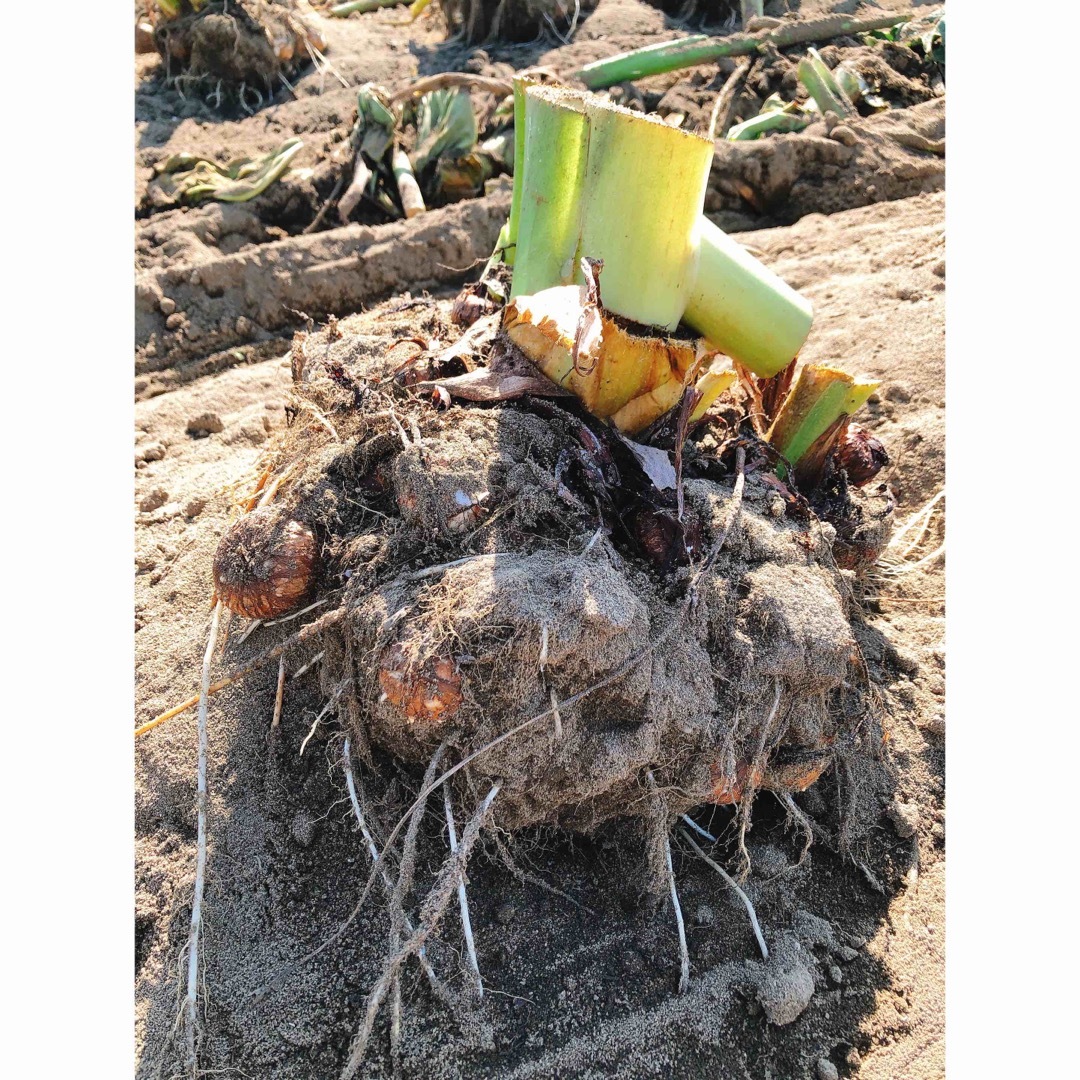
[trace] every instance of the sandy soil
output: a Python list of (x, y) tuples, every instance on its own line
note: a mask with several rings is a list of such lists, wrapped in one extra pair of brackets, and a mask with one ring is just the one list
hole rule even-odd
[[(689, 996), (676, 997), (677, 947), (670, 907), (653, 910), (639, 900), (640, 841), (611, 826), (588, 838), (543, 833), (518, 839), (518, 860), (592, 911), (512, 876), (492, 849), (471, 865), (469, 890), (487, 999), (456, 1016), (434, 1001), (419, 975), (406, 980), (403, 1076), (627, 1076), (816, 1077), (826, 1057), (843, 1076), (931, 1079), (944, 1073), (944, 656), (943, 559), (906, 573), (871, 577), (859, 639), (889, 718), (897, 787), (855, 865), (817, 843), (805, 863), (775, 807), (760, 806), (750, 837), (754, 871), (748, 887), (774, 955), (763, 965), (739, 904), (712, 871), (687, 855), (675, 858), (694, 971)], [(135, 474), (137, 723), (188, 697), (195, 691), (208, 623), (212, 555), (240, 494), (254, 483), (260, 455), (286, 422), (288, 306), (316, 317), (370, 309), (342, 320), (348, 333), (422, 333), (432, 308), (407, 303), (425, 290), (446, 311), (460, 268), (490, 249), (506, 204), (505, 187), (407, 226), (366, 221), (297, 237), (320, 193), (260, 206), (159, 212), (147, 205), (146, 184), (153, 161), (182, 147), (224, 155), (271, 148), (290, 132), (304, 133), (311, 166), (351, 119), (353, 90), (319, 88), (314, 74), (297, 83), (297, 96), (246, 118), (222, 121), (198, 101), (181, 102), (155, 79), (153, 59), (137, 62), (137, 307)], [(210, 717), (210, 850), (205, 941), (206, 1031), (201, 1066), (279, 1079), (337, 1076), (381, 957), (386, 919), (366, 910), (338, 945), (266, 991), (270, 978), (336, 928), (353, 906), (369, 865), (350, 816), (333, 728), (297, 752), (322, 703), (310, 674), (288, 682), (280, 737), (268, 742), (276, 672), (265, 669), (213, 699)], [(715, 207), (752, 225), (792, 224), (740, 233), (740, 240), (813, 301), (817, 317), (803, 359), (832, 362), (883, 381), (865, 420), (889, 447), (900, 521), (922, 507), (944, 484), (944, 249), (941, 157), (872, 136), (831, 176), (802, 169), (803, 188), (771, 212)], [(136, 750), (136, 1052), (139, 1077), (176, 1075), (179, 1060), (171, 1038), (178, 996), (177, 956), (186, 938), (195, 861), (195, 716), (190, 711), (139, 740)], [(534, 61), (562, 68), (671, 32), (672, 19), (637, 0), (603, 0), (570, 45), (467, 52), (441, 43), (436, 25), (403, 31), (389, 12), (331, 25), (331, 56), (346, 78), (399, 84), (418, 73), (466, 65), (493, 74)], [(814, 992), (796, 1020), (780, 1027), (762, 981), (768, 975), (781, 995), (809, 980)], [(229, 644), (219, 669), (237, 664), (289, 630), (286, 625)], [(357, 267), (356, 249), (391, 255), (388, 274), (335, 287)], [(460, 936), (448, 922), (432, 952), (439, 971), (460, 972)], [(394, 805), (417, 778), (404, 773), (388, 787), (371, 781), (376, 806)], [(862, 181), (847, 210), (836, 204), (836, 181), (845, 168)], [(364, 1075), (390, 1075), (384, 1026)], [(829, 777), (799, 799), (808, 811), (837, 795)], [(943, 542), (943, 516), (936, 514), (912, 561)], [(918, 162), (907, 189), (894, 186), (900, 152)], [(186, 317), (179, 331), (165, 327), (164, 296)], [(444, 842), (437, 821), (425, 830), (432, 851)], [(428, 251), (435, 226), (451, 248)], [(266, 304), (267, 282), (278, 282), (277, 304)], [(806, 13), (852, 5), (802, 4)]]

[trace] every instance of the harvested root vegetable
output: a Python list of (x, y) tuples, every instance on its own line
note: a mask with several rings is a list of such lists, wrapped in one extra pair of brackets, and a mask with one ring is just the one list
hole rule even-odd
[(225, 607), (236, 613), (250, 618), (269, 619), (285, 614), (297, 607), (310, 595), (314, 585), (318, 563), (318, 550), (314, 535), (308, 527), (271, 507), (263, 507), (241, 517), (223, 537), (214, 559), (214, 582), (218, 597)]
[[(638, 454), (665, 454), (656, 447), (628, 447), (602, 422), (551, 400), (455, 402), (445, 412), (432, 408), (427, 394), (402, 389), (391, 412), (379, 394), (355, 399), (350, 384), (380, 385), (400, 366), (397, 330), (388, 326), (383, 340), (313, 333), (309, 351), (329, 348), (329, 366), (316, 366), (292, 393), (334, 419), (336, 437), (315, 423), (283, 432), (282, 454), (300, 464), (282, 504), (289, 519), (319, 522), (332, 579), (345, 582), (335, 601), (345, 614), (319, 629), (320, 682), (329, 699), (345, 683), (355, 701), (351, 734), (405, 762), (427, 762), (436, 746), (447, 743), (448, 765), (472, 754), (467, 784), (499, 788), (495, 820), (507, 830), (543, 824), (586, 830), (617, 816), (652, 822), (656, 802), (641, 797), (643, 769), (651, 769), (668, 810), (679, 814), (718, 797), (716, 763), (723, 763), (739, 815), (760, 786), (797, 791), (822, 761), (795, 774), (796, 753), (815, 751), (844, 762), (847, 792), (869, 782), (878, 764), (861, 749), (874, 741), (874, 702), (859, 679), (856, 643), (847, 613), (849, 591), (834, 564), (831, 531), (811, 517), (777, 516), (772, 457), (754, 454), (739, 484), (734, 449), (718, 465), (713, 440), (686, 439), (681, 451), (681, 506), (657, 466), (647, 476)], [(375, 514), (352, 511), (358, 489)], [(683, 367), (696, 363), (693, 344), (684, 342)], [(742, 761), (749, 768), (739, 791), (734, 766)]]
[(450, 719), (457, 711), (462, 701), (461, 678), (452, 659), (445, 656), (432, 657), (418, 664), (413, 661), (404, 645), (399, 642), (391, 646), (383, 655), (379, 670), (379, 684), (387, 701), (399, 709), (407, 720), (431, 725), (440, 724)]

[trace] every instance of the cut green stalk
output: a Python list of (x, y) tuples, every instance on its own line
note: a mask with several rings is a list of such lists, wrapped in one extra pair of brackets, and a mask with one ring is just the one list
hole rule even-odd
[(426, 211), (426, 206), (407, 154), (399, 147), (395, 146), (392, 158), (392, 169), (405, 215), (408, 220)]
[(828, 40), (834, 37), (887, 28), (910, 19), (910, 14), (897, 14), (860, 19), (834, 15), (821, 19), (787, 24), (754, 34), (739, 34), (718, 38), (699, 34), (630, 51), (586, 65), (571, 76), (582, 81), (591, 90), (602, 89), (623, 82), (693, 66), (722, 58), (751, 54), (767, 42), (780, 49), (795, 44)]
[(515, 197), (520, 197), (512, 297), (528, 296), (559, 285), (582, 284), (581, 259), (603, 260), (603, 301), (605, 309), (638, 322), (672, 331), (682, 319), (716, 348), (761, 376), (770, 376), (790, 362), (809, 333), (813, 313), (810, 304), (701, 214), (714, 151), (710, 141), (586, 94), (535, 85), (525, 90), (524, 152), (515, 171)]
[(615, 107), (594, 97), (585, 104), (589, 129), (578, 255), (604, 261), (603, 290), (605, 305), (612, 311), (652, 326), (674, 331), (685, 312), (697, 262), (698, 230), (714, 153), (711, 141), (671, 127), (656, 118)]
[(347, 2), (338, 4), (328, 9), (328, 14), (334, 17), (346, 17), (353, 13), (368, 13), (383, 8), (398, 6), (409, 3), (409, 0), (351, 0)]
[[(516, 251), (523, 185), (514, 180), (510, 216), (504, 230), (505, 236), (500, 232), (500, 243), (496, 250), (502, 250), (502, 260), (509, 268), (514, 266)], [(515, 163), (524, 161), (525, 152), (525, 137), (526, 121), (525, 112), (526, 98), (525, 93), (529, 80), (520, 77), (513, 80), (514, 150)]]
[(796, 355), (808, 336), (813, 316), (811, 304), (706, 217), (700, 218), (699, 259), (684, 316), (686, 323), (703, 335), (721, 351), (761, 377), (771, 377), (783, 369)]
[[(806, 365), (800, 370), (797, 380), (781, 406), (766, 439), (795, 467), (813, 444), (844, 416), (850, 416), (863, 405), (879, 384), (875, 383), (859, 384), (847, 373), (822, 366)], [(782, 480), (786, 475), (787, 469), (782, 464), (777, 471)]]
[(797, 72), (798, 78), (815, 102), (821, 114), (832, 113), (846, 119), (856, 113), (854, 107), (821, 57), (817, 50), (811, 47), (808, 51), (808, 55), (799, 61)]
[(805, 115), (797, 103), (793, 102), (779, 107), (768, 108), (769, 100), (758, 115), (732, 127), (728, 132), (726, 138), (733, 141), (744, 141), (756, 139), (768, 131), (776, 131), (788, 133), (799, 131), (808, 126), (812, 118)]
[[(525, 146), (518, 157), (511, 211), (511, 242), (515, 243), (512, 296), (533, 294), (549, 287), (574, 282), (577, 265), (580, 233), (580, 204), (587, 160), (587, 125), (582, 95), (534, 85), (524, 89), (523, 122), (514, 126)], [(514, 200), (518, 200), (517, 229), (513, 227)]]

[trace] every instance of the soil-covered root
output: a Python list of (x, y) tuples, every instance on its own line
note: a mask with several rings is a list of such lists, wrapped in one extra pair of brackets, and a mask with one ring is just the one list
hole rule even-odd
[(550, 0), (440, 0), (440, 4), (449, 29), (453, 33), (461, 33), (470, 45), (490, 40), (518, 42), (534, 39), (546, 29), (562, 33), (575, 28), (582, 16), (595, 8), (598, 0)]
[(250, 0), (210, 0), (195, 11), (186, 3), (177, 19), (159, 19), (154, 33), (155, 43), (165, 63), (167, 75), (186, 90), (197, 90), (218, 103), (235, 100), (244, 106), (276, 91), (281, 80), (312, 59), (313, 54), (325, 47), (325, 41), (316, 28), (307, 5), (290, 0), (275, 2), (254, 2)]
[[(814, 515), (778, 513), (775, 478), (749, 469), (741, 499), (734, 496), (732, 475), (704, 476), (705, 445), (687, 447), (685, 511), (701, 524), (700, 551), (717, 555), (662, 575), (565, 458), (580, 420), (550, 403), (538, 414), (528, 402), (435, 409), (427, 398), (392, 396), (387, 378), (395, 366), (388, 339), (342, 337), (339, 332), (303, 341), (295, 407), (332, 419), (333, 435), (320, 423), (297, 424), (277, 453), (303, 468), (282, 509), (320, 535), (331, 578), (342, 581), (348, 616), (325, 632), (321, 678), (328, 694), (351, 681), (348, 721), (358, 745), (382, 748), (404, 762), (426, 762), (445, 743), (449, 762), (480, 753), (455, 780), (462, 800), (475, 803), (497, 784), (496, 821), (507, 830), (542, 824), (586, 831), (613, 817), (655, 819), (658, 796), (668, 821), (704, 801), (750, 803), (759, 787), (798, 791), (839, 760), (845, 763), (845, 795), (853, 805), (860, 760), (876, 758), (880, 735), (847, 610), (850, 591), (832, 557), (831, 532)], [(867, 823), (849, 822), (845, 836), (856, 836)]]

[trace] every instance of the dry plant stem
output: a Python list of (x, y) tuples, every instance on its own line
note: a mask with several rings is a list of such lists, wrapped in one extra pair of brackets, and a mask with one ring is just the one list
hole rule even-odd
[(185, 1020), (186, 1064), (193, 1077), (197, 1074), (196, 1038), (199, 955), (199, 937), (201, 926), (206, 861), (207, 755), (207, 726), (211, 663), (216, 646), (222, 606), (220, 602), (215, 605), (211, 620), (208, 641), (203, 661), (201, 689), (198, 702), (198, 767), (197, 790), (197, 862), (188, 946), (187, 983), (185, 1006)]
[(274, 707), (271, 726), (271, 731), (276, 732), (280, 725), (286, 672), (284, 656), (279, 658), (279, 666)]
[(272, 626), (291, 621), (323, 606), (330, 602), (330, 598), (327, 597), (295, 612), (268, 621), (263, 624), (266, 626)]
[(392, 95), (390, 101), (395, 104), (432, 91), (455, 88), (466, 88), (488, 92), (500, 98), (510, 96), (513, 92), (513, 86), (510, 81), (473, 74), (454, 72), (447, 72), (417, 79), (404, 89)]
[(237, 645), (243, 644), (247, 639), (259, 626), (264, 625), (262, 619), (254, 618), (248, 624), (235, 641)]
[(368, 13), (379, 9), (404, 5), (410, 0), (352, 0), (352, 2), (344, 2), (333, 6), (327, 12), (330, 16), (342, 18), (354, 13)]
[(397, 953), (387, 961), (382, 974), (370, 993), (363, 1023), (351, 1048), (349, 1057), (341, 1076), (342, 1080), (352, 1080), (360, 1066), (381, 1004), (405, 961), (422, 947), (437, 927), (453, 895), (456, 882), (464, 873), (469, 857), (500, 788), (496, 784), (491, 789), (465, 828), (458, 851), (447, 859), (428, 897), (421, 908), (421, 924)]
[[(350, 802), (364, 840), (373, 863), (379, 863), (379, 852), (362, 811), (358, 797), (355, 776), (351, 761), (351, 739), (346, 735), (343, 746), (343, 765)], [(418, 961), (438, 999), (445, 1001), (449, 1000), (449, 995), (436, 975), (427, 957), (426, 949), (422, 947), (418, 951)], [(382, 871), (381, 875), (388, 898), (393, 894), (394, 884), (384, 861), (379, 864)], [(411, 936), (416, 931), (407, 913), (404, 919), (405, 932)]]
[[(477, 997), (482, 1000), (484, 993), (483, 983), (479, 968), (467, 898), (465, 881), (463, 876), (457, 888), (460, 913), (470, 969), (472, 973)], [(458, 847), (456, 829), (453, 815), (451, 795), (449, 786), (444, 785), (444, 803), (449, 843), (451, 854), (456, 854)]]
[[(745, 448), (740, 446), (736, 451), (737, 476), (731, 500), (731, 512), (722, 532), (692, 578), (678, 614), (661, 634), (597, 682), (560, 702), (562, 708), (569, 708), (615, 682), (637, 667), (646, 656), (663, 645), (680, 627), (695, 598), (697, 585), (720, 553), (740, 515), (745, 484)], [(386, 851), (390, 849), (412, 814), (432, 792), (479, 757), (536, 724), (554, 715), (554, 709), (548, 708), (513, 727), (460, 760), (432, 783), (424, 787), (412, 805), (398, 821), (386, 842), (383, 855), (377, 859), (356, 905), (338, 929), (313, 950), (292, 963), (276, 976), (273, 981), (315, 958), (338, 941), (359, 914), (370, 892)]]
[(751, 61), (745, 58), (738, 63), (720, 91), (711, 114), (708, 135), (709, 139), (723, 138), (730, 126), (731, 112), (739, 87), (745, 78), (751, 66)]
[[(761, 930), (753, 905), (745, 893), (730, 875), (716, 862), (708, 856), (696, 842), (687, 830), (683, 828), (682, 832), (684, 837), (698, 855), (723, 878), (728, 885), (738, 894), (746, 909), (763, 959), (767, 960), (769, 956), (769, 951)], [(704, 832), (696, 823), (690, 822), (696, 830), (707, 836), (715, 842), (715, 838)], [(685, 814), (684, 820), (689, 821)]]
[(509, 553), (484, 553), (465, 557), (402, 575), (403, 579), (407, 581), (418, 581), (438, 574), (444, 571), (482, 559), (490, 559), (494, 560), (507, 557)]

